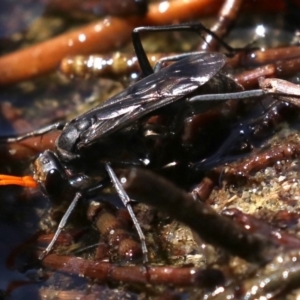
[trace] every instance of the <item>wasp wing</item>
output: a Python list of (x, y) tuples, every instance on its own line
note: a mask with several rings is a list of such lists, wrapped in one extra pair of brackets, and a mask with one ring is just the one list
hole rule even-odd
[(72, 122), (86, 118), (95, 120), (93, 125), (87, 130), (81, 134), (80, 138), (79, 147), (92, 143), (106, 135), (114, 132), (125, 127), (145, 115), (157, 109), (183, 98), (211, 79), (224, 65), (226, 61), (226, 57), (220, 53), (198, 53), (180, 60), (154, 74), (146, 77), (110, 99), (103, 104), (91, 110)]

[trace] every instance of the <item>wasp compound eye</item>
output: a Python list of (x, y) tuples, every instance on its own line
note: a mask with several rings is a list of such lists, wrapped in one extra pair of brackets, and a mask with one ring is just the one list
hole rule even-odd
[(58, 196), (62, 194), (62, 193), (65, 189), (66, 183), (65, 177), (61, 172), (56, 169), (52, 169), (46, 174), (46, 178), (44, 182), (44, 188), (49, 196), (52, 197)]

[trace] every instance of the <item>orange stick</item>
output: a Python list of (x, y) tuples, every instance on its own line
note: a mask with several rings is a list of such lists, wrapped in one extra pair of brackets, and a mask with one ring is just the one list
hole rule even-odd
[[(58, 66), (60, 61), (68, 55), (98, 53), (103, 53), (116, 50), (130, 40), (132, 30), (137, 26), (170, 24), (176, 22), (181, 22), (217, 13), (223, 2), (219, 0), (174, 0), (154, 3), (149, 6), (149, 11), (146, 17), (124, 19), (113, 17), (104, 19), (90, 24), (73, 31), (68, 32), (33, 46), (0, 57), (0, 85), (7, 85), (30, 79), (35, 77), (55, 70)], [(274, 1), (264, 0), (260, 0), (258, 6), (256, 1), (246, 1), (244, 9), (259, 11), (266, 10), (276, 12), (281, 11), (285, 9), (285, 4), (283, 0)], [(295, 4), (300, 5), (300, 0), (296, 0)]]
[(26, 176), (22, 177), (7, 175), (0, 174), (0, 185), (17, 185), (26, 187), (31, 188), (36, 188), (38, 185), (36, 181), (34, 180), (32, 176)]
[[(5, 85), (14, 83), (29, 79), (52, 71), (56, 69), (63, 58), (68, 55), (109, 52), (116, 49), (130, 40), (132, 30), (138, 26), (145, 25), (166, 24), (171, 23), (175, 20), (187, 20), (202, 15), (208, 11), (211, 0), (190, 0), (182, 2), (181, 0), (174, 0), (168, 7), (164, 7), (160, 4), (151, 4), (148, 15), (144, 18), (133, 18), (125, 19), (113, 17), (107, 18), (90, 24), (73, 31), (65, 33), (61, 35), (38, 44), (6, 55), (0, 58), (0, 85)], [(218, 0), (214, 0), (214, 2), (221, 2)]]

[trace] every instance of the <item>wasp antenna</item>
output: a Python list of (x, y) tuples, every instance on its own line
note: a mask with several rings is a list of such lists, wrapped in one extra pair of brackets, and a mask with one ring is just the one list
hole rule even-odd
[(17, 185), (30, 188), (36, 188), (38, 184), (37, 183), (32, 176), (25, 176), (23, 177), (15, 176), (0, 174), (0, 185)]

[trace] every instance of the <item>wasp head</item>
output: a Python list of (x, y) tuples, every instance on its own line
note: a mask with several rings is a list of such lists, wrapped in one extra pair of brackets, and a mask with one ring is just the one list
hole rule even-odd
[(34, 179), (39, 183), (45, 194), (52, 196), (57, 196), (61, 195), (66, 190), (69, 185), (68, 178), (62, 164), (59, 159), (54, 152), (47, 150), (39, 155), (33, 164), (32, 169), (33, 167)]

